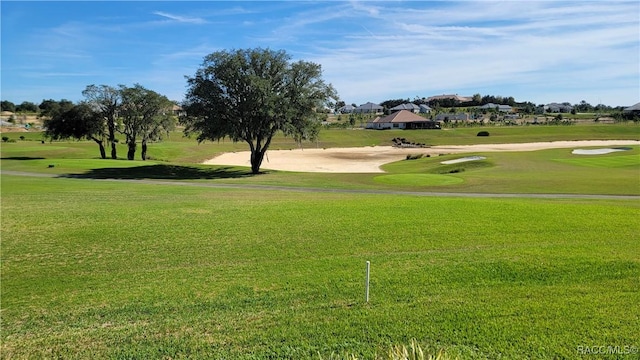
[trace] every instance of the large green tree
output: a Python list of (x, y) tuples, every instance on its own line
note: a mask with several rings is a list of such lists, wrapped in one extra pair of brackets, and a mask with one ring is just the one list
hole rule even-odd
[(161, 139), (166, 134), (174, 128), (174, 118), (171, 113), (173, 104), (167, 97), (145, 88), (141, 85), (135, 83), (134, 87), (129, 88), (124, 86), (120, 86), (121, 98), (122, 102), (119, 113), (122, 124), (121, 132), (125, 135), (128, 148), (127, 159), (134, 160), (138, 139), (142, 140), (142, 160), (146, 160), (147, 154), (147, 142)]
[(338, 97), (333, 87), (322, 80), (321, 65), (304, 61), (291, 62), (291, 56), (284, 51), (257, 48), (215, 52), (206, 56), (203, 63), (194, 76), (187, 78), (188, 88), (183, 106), (186, 113), (182, 118), (186, 134), (196, 133), (198, 141), (217, 140), (228, 137), (235, 141), (244, 141), (249, 145), (251, 153), (251, 169), (254, 174), (259, 173), (264, 156), (275, 134), (280, 131), (298, 141), (316, 139), (319, 129), (319, 122), (316, 111)]
[(68, 110), (74, 106), (73, 102), (65, 99), (58, 101), (51, 99), (47, 100), (43, 100), (39, 106), (40, 112), (39, 117), (51, 117), (55, 115), (59, 112)]
[(34, 103), (28, 101), (24, 101), (20, 104), (15, 107), (16, 112), (25, 112), (36, 113), (39, 109), (37, 105)]
[(111, 149), (111, 159), (117, 159), (116, 140), (115, 136), (117, 127), (117, 118), (121, 100), (121, 94), (119, 89), (105, 85), (88, 85), (82, 93), (89, 105), (96, 110), (106, 124), (108, 132), (108, 139)]
[(16, 112), (16, 108), (15, 104), (10, 101), (4, 100), (3, 99), (0, 103), (0, 110), (3, 111)]
[(106, 160), (105, 140), (107, 139), (104, 120), (101, 114), (95, 111), (91, 106), (86, 103), (82, 103), (75, 105), (70, 103), (66, 103), (54, 112), (51, 113), (49, 118), (44, 121), (45, 135), (54, 140), (73, 138), (78, 140), (87, 139), (92, 140), (98, 144), (101, 158)]

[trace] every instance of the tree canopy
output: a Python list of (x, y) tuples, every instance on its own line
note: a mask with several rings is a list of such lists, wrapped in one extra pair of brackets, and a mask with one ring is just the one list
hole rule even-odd
[(142, 139), (142, 160), (146, 160), (147, 141), (161, 139), (163, 135), (167, 133), (174, 128), (174, 121), (171, 112), (173, 104), (167, 97), (145, 88), (141, 84), (136, 84), (130, 88), (123, 86), (120, 87), (120, 95), (122, 103), (120, 107), (119, 115), (122, 121), (121, 133), (125, 135), (128, 148), (127, 158), (133, 161), (136, 151), (138, 138)]
[(10, 101), (4, 100), (3, 99), (0, 103), (0, 110), (3, 111), (16, 112), (16, 105)]
[(108, 141), (111, 147), (111, 159), (117, 159), (116, 140), (115, 136), (117, 124), (117, 116), (121, 100), (121, 95), (119, 89), (105, 85), (101, 85), (97, 86), (92, 84), (87, 86), (82, 92), (82, 94), (85, 98), (87, 103), (100, 114), (107, 126), (108, 134)]
[(51, 113), (49, 118), (44, 121), (45, 135), (54, 140), (73, 138), (79, 140), (86, 138), (92, 140), (98, 144), (100, 150), (101, 158), (106, 159), (106, 153), (104, 144), (106, 139), (106, 135), (104, 121), (100, 114), (92, 109), (87, 103), (82, 103), (75, 105), (69, 103), (65, 106), (59, 107), (56, 111)]
[(45, 135), (54, 140), (69, 138), (94, 140), (99, 146), (102, 159), (106, 157), (105, 144), (111, 144), (111, 158), (116, 159), (116, 133), (125, 134), (128, 150), (127, 159), (133, 160), (137, 146), (138, 138), (142, 143), (142, 161), (147, 159), (147, 142), (159, 140), (175, 127), (175, 118), (172, 111), (174, 103), (164, 96), (135, 83), (133, 88), (121, 85), (117, 88), (105, 85), (90, 85), (82, 92), (86, 100), (76, 105), (67, 100), (44, 100), (40, 106), (42, 110), (42, 115), (48, 118), (44, 121)]
[(198, 141), (217, 140), (228, 137), (234, 141), (244, 141), (249, 145), (251, 152), (251, 167), (253, 174), (258, 173), (264, 157), (274, 135), (279, 131), (299, 141), (316, 139), (320, 124), (316, 110), (321, 110), (338, 96), (333, 87), (322, 80), (321, 65), (304, 61), (291, 62), (291, 56), (282, 50), (277, 51), (257, 48), (215, 52), (206, 56), (202, 65), (192, 77), (187, 77), (188, 87), (183, 107), (187, 114), (181, 119), (185, 127), (185, 134), (197, 134)]

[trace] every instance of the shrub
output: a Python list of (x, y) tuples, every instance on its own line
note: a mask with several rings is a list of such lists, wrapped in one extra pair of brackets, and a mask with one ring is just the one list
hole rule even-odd
[(24, 141), (25, 140), (25, 136), (23, 135), (22, 135), (18, 138), (20, 138), (20, 140)]
[(481, 131), (477, 133), (477, 136), (488, 136), (490, 135), (488, 131)]
[(423, 157), (423, 154), (409, 154), (406, 156), (406, 160), (414, 160), (419, 159)]
[(9, 141), (9, 137), (5, 136), (3, 136), (2, 139), (3, 142), (7, 142)]

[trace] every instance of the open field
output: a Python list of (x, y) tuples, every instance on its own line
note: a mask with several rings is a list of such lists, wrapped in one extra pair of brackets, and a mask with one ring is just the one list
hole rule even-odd
[[(97, 148), (90, 142), (40, 143), (36, 134), (31, 138), (2, 145), (0, 283), (2, 327), (1, 358), (211, 358), (256, 359), (347, 358), (349, 353), (367, 359), (386, 353), (392, 345), (409, 344), (413, 338), (431, 355), (442, 349), (452, 357), (484, 359), (567, 358), (595, 358), (584, 352), (585, 347), (611, 347), (615, 353), (607, 358), (637, 358), (640, 345), (640, 237), (640, 146), (630, 146), (630, 150), (588, 157), (571, 154), (570, 148), (523, 152), (473, 152), (487, 159), (453, 164), (440, 163), (461, 156), (454, 154), (393, 162), (382, 167), (386, 173), (334, 174), (270, 171), (253, 177), (245, 167), (203, 165), (198, 163), (220, 152), (245, 150), (241, 144), (200, 144), (176, 136), (168, 143), (151, 144), (150, 151), (157, 161), (96, 160)], [(532, 134), (490, 128), (492, 139), (475, 138), (476, 130), (430, 132), (326, 131), (318, 145), (335, 144), (340, 147), (386, 145), (397, 134), (434, 145), (466, 145), (476, 140), (485, 143), (578, 140), (638, 140), (638, 126), (606, 127), (574, 126), (571, 133), (562, 128), (531, 127)], [(482, 197), (416, 196), (391, 191), (486, 194)], [(371, 260), (371, 302), (364, 303), (364, 265)], [(561, 194), (546, 198), (504, 197), (499, 194)], [(576, 198), (562, 194), (591, 195), (633, 195), (629, 197)], [(48, 177), (6, 175), (8, 171), (40, 174)], [(278, 139), (276, 148), (287, 149), (292, 145), (285, 139)], [(201, 187), (218, 184), (238, 187)], [(144, 183), (145, 178), (162, 182)]]

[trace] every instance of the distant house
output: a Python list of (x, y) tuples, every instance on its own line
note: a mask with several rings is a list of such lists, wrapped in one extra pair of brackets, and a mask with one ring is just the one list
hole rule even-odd
[(383, 113), (383, 107), (377, 104), (376, 104), (369, 102), (365, 103), (367, 104), (363, 104), (357, 107), (353, 112), (363, 114), (363, 113), (372, 114), (379, 114)]
[(177, 116), (181, 116), (186, 115), (186, 113), (181, 106), (174, 104), (172, 107), (172, 111), (173, 115)]
[(445, 122), (450, 121), (469, 121), (470, 118), (468, 113), (442, 113), (441, 114), (437, 114), (434, 120), (437, 121), (441, 121)]
[(640, 102), (633, 105), (631, 106), (623, 109), (623, 112), (626, 113), (636, 114), (640, 114)]
[(500, 112), (512, 112), (513, 110), (513, 108), (511, 106), (507, 105), (502, 105), (490, 103), (488, 103), (484, 105), (477, 107), (480, 109), (496, 109)]
[(352, 105), (346, 105), (342, 107), (341, 106), (338, 110), (338, 113), (345, 114), (349, 114), (353, 113), (356, 108)]
[(416, 114), (409, 110), (401, 110), (384, 117), (379, 117), (367, 124), (367, 128), (376, 129), (439, 129), (441, 125), (436, 121), (430, 120)]
[(551, 103), (544, 106), (544, 110), (548, 112), (561, 113), (568, 113), (572, 111), (573, 110), (573, 106), (564, 104), (555, 103)]
[(421, 113), (425, 113), (427, 114), (431, 112), (432, 110), (429, 106), (425, 104), (422, 104), (419, 106), (420, 108), (419, 112)]
[(390, 109), (388, 109), (392, 112), (394, 112), (402, 110), (406, 110), (410, 111), (414, 113), (419, 113), (420, 111), (420, 106), (417, 105), (412, 103), (405, 103), (396, 106)]
[(425, 99), (427, 103), (428, 102), (440, 100), (453, 100), (459, 102), (469, 102), (473, 100), (473, 98), (472, 97), (460, 96), (456, 94), (444, 95), (445, 94), (442, 95), (432, 96)]

